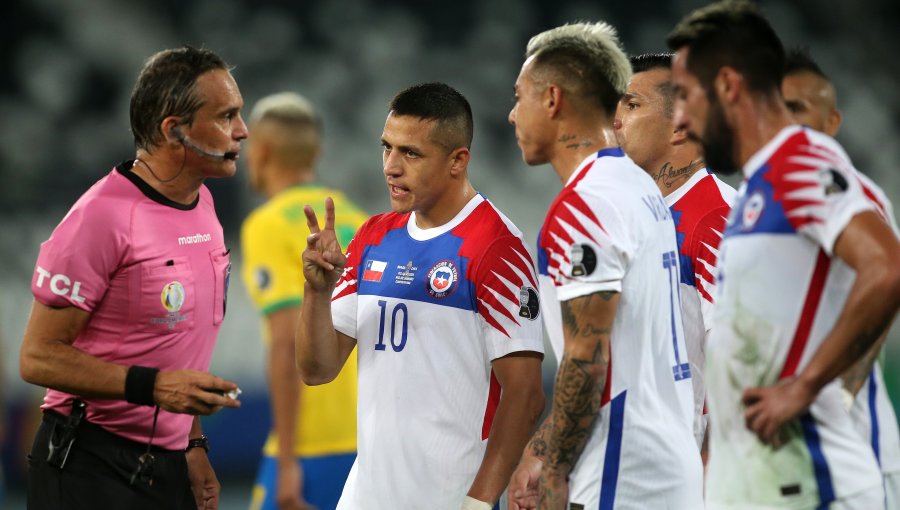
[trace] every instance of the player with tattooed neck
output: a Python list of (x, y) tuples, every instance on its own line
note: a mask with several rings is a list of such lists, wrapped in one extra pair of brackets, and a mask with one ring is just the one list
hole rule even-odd
[(653, 180), (618, 147), (613, 127), (614, 112), (631, 76), (631, 68), (611, 25), (582, 23), (558, 27), (533, 37), (528, 43), (525, 61), (515, 85), (516, 102), (509, 117), (526, 164), (551, 164), (565, 186), (550, 207), (539, 238), (539, 268), (545, 321), (559, 365), (551, 413), (531, 440), (509, 486), (510, 508), (612, 508), (620, 504), (645, 508), (702, 509), (702, 470), (698, 448), (692, 436), (694, 401), (678, 298), (679, 256), (671, 214)]
[(700, 145), (690, 140), (684, 130), (675, 128), (673, 116), (674, 90), (671, 79), (671, 54), (645, 54), (630, 58), (633, 73), (625, 95), (619, 100), (614, 127), (618, 142), (626, 153), (654, 179), (673, 215), (678, 241), (680, 269), (680, 297), (688, 357), (691, 365), (694, 394), (694, 433), (699, 445), (703, 445), (702, 454), (706, 458), (705, 437), (706, 425), (703, 368), (705, 359), (704, 346), (711, 324), (716, 281), (715, 270), (718, 246), (736, 191), (714, 176), (702, 159)]

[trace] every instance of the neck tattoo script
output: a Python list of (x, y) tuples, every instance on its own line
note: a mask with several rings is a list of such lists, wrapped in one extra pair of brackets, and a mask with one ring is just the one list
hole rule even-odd
[(670, 162), (665, 163), (656, 174), (651, 174), (651, 176), (655, 181), (663, 183), (666, 188), (671, 188), (676, 181), (680, 180), (682, 177), (691, 175), (704, 163), (700, 160), (692, 161), (686, 166), (681, 168), (674, 168)]
[(558, 142), (565, 143), (565, 148), (571, 149), (575, 149), (583, 147), (587, 147), (591, 146), (594, 142), (589, 139), (584, 139), (580, 141), (572, 141), (576, 139), (576, 135), (572, 134), (563, 134), (558, 140)]

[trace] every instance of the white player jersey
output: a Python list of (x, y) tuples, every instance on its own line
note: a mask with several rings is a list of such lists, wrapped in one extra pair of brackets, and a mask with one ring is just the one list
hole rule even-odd
[(454, 219), (443, 226), (425, 230), (417, 228), (414, 214), (387, 213), (373, 217), (359, 231), (348, 249), (348, 265), (333, 294), (332, 311), (335, 329), (357, 340), (359, 383), (358, 414), (358, 456), (344, 488), (338, 509), (394, 510), (399, 509), (459, 510), (482, 461), (501, 389), (492, 371), (491, 361), (517, 351), (543, 352), (539, 301), (533, 263), (521, 239), (521, 232), (480, 195), (476, 195)]
[(670, 209), (675, 226), (680, 266), (680, 295), (686, 347), (691, 368), (694, 397), (694, 434), (699, 448), (702, 444), (706, 428), (704, 371), (706, 338), (711, 325), (716, 281), (715, 270), (718, 252), (726, 221), (736, 194), (735, 189), (718, 179), (706, 168), (694, 173), (684, 184), (664, 197), (666, 204)]
[(569, 498), (574, 508), (629, 509), (661, 508), (691, 510), (702, 508), (702, 470), (699, 453), (692, 434), (693, 404), (690, 367), (686, 354), (678, 295), (679, 267), (676, 241), (670, 212), (653, 181), (619, 149), (614, 147), (590, 156), (581, 164), (551, 206), (540, 234), (539, 268), (552, 281), (553, 293), (545, 293), (545, 310), (555, 309), (556, 321), (548, 321), (548, 332), (558, 359), (562, 357), (563, 336), (558, 307), (548, 303), (546, 295), (564, 301), (603, 291), (622, 292), (611, 335), (611, 357), (600, 414), (585, 448), (569, 479)]
[(815, 508), (878, 486), (882, 480), (872, 450), (857, 433), (844, 406), (838, 380), (824, 387), (807, 414), (784, 428), (783, 445), (777, 450), (761, 443), (745, 424), (742, 394), (746, 388), (771, 385), (802, 370), (835, 323), (855, 278), (854, 272), (831, 252), (838, 236), (856, 214), (876, 208), (862, 186), (860, 176), (839, 144), (826, 135), (798, 126), (786, 127), (744, 164), (744, 177), (720, 247), (718, 296), (707, 352), (707, 380), (710, 427), (710, 459), (707, 482), (707, 504), (713, 508), (741, 503), (746, 508)]
[[(895, 411), (886, 390), (881, 366), (876, 363), (867, 381), (856, 396), (851, 411), (851, 416), (859, 432), (872, 447), (884, 475), (900, 472), (900, 432)], [(900, 236), (892, 205), (882, 190), (867, 177), (861, 173), (859, 177), (865, 194), (875, 204), (876, 209), (891, 226), (896, 235)], [(895, 500), (900, 500), (900, 494), (898, 494)]]

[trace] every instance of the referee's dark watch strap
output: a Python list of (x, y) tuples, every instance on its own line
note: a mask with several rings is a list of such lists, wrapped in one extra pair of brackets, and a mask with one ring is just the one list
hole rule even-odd
[(199, 438), (191, 439), (190, 438), (188, 444), (184, 451), (187, 452), (194, 448), (201, 448), (208, 453), (209, 449), (209, 441), (206, 435), (201, 435)]

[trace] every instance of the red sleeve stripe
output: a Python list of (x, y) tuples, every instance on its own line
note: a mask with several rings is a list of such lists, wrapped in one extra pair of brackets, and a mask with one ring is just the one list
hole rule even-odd
[(511, 338), (509, 334), (494, 316), (496, 312), (492, 306), (483, 299), (479, 298), (479, 302), (483, 306), (479, 306), (479, 312), (488, 324), (509, 338)]
[(340, 278), (338, 281), (332, 294), (332, 301), (357, 292), (357, 283), (355, 267), (349, 264), (355, 260), (352, 253), (348, 250), (346, 257), (348, 264), (344, 269)]
[(779, 379), (783, 379), (794, 375), (798, 369), (810, 335), (829, 271), (831, 259), (820, 249), (803, 306), (799, 322), (793, 338), (782, 370)]
[[(585, 227), (595, 226), (605, 233), (607, 233), (600, 222), (585, 202), (578, 197), (579, 200), (575, 201), (575, 200), (564, 202), (563, 203), (575, 219), (577, 219), (580, 224)], [(586, 228), (585, 230), (580, 230), (589, 238), (592, 236), (586, 232)]]
[[(765, 179), (772, 185), (774, 199), (780, 203), (789, 222), (797, 231), (808, 224), (823, 223), (823, 211), (824, 199), (818, 170), (825, 165), (841, 166), (828, 152), (817, 151), (815, 147), (811, 146), (805, 134), (801, 132), (786, 141), (784, 145), (770, 158), (769, 163), (772, 170), (766, 174)], [(830, 157), (822, 157), (823, 154)]]
[(519, 325), (510, 311), (511, 307), (518, 304), (509, 300), (509, 296), (496, 291), (492, 288), (485, 286), (484, 288), (487, 292), (480, 293), (479, 300), (482, 304), (489, 307), (499, 314), (504, 316), (517, 325)]
[[(524, 255), (517, 248), (513, 250), (519, 258), (525, 268), (527, 268), (524, 273), (527, 277), (528, 281), (533, 287), (537, 288), (537, 284), (534, 273), (534, 266), (530, 256)], [(512, 267), (510, 263), (504, 259), (504, 261)], [(523, 277), (523, 281), (525, 280)]]
[(489, 391), (482, 429), (482, 440), (488, 440), (497, 408), (499, 404), (501, 395), (501, 387), (493, 370), (491, 371)]

